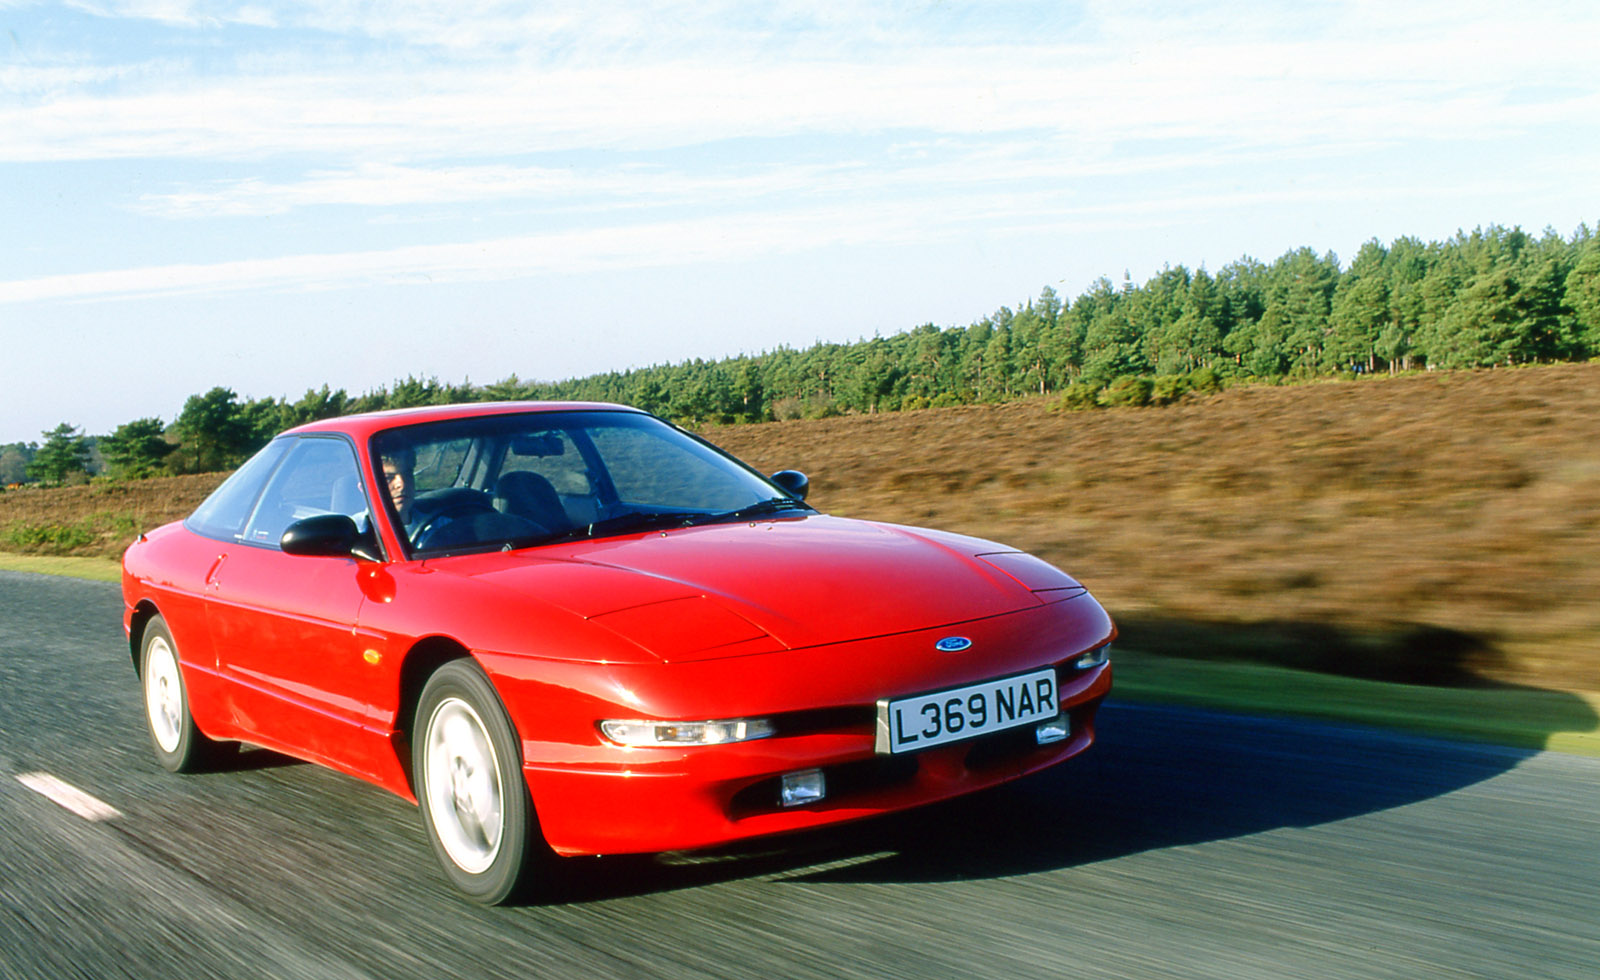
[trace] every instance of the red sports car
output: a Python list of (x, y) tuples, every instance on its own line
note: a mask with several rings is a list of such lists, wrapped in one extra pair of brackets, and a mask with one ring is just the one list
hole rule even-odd
[(473, 899), (495, 903), (546, 879), (556, 855), (651, 852), (699, 847), (881, 814), (986, 788), (1063, 761), (1092, 743), (1094, 711), (1110, 687), (1111, 620), (1080, 583), (1043, 561), (990, 542), (943, 532), (825, 516), (806, 504), (807, 478), (792, 470), (765, 477), (695, 436), (640, 410), (606, 404), (508, 403), (403, 410), (322, 421), (284, 432), (234, 473), (186, 520), (145, 533), (124, 554), (125, 624), (157, 758), (170, 771), (196, 770), (241, 741), (332, 767), (418, 802), (425, 829), (447, 875)]

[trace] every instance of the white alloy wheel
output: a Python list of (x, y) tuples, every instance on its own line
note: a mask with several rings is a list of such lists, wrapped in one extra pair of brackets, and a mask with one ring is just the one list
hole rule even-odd
[(424, 793), (438, 841), (452, 862), (469, 874), (482, 874), (497, 858), (504, 830), (504, 801), (506, 794), (494, 745), (477, 711), (462, 698), (450, 697), (440, 702), (429, 716), (425, 730)]
[(431, 675), (420, 693), (412, 736), (412, 776), (424, 827), (447, 878), (474, 900), (488, 905), (548, 888), (552, 854), (541, 837), (522, 769), (520, 738), (493, 684), (474, 660), (463, 658), (444, 663)]
[(237, 749), (237, 742), (213, 742), (197, 728), (193, 718), (189, 696), (180, 664), (178, 647), (164, 620), (159, 616), (153, 616), (145, 623), (141, 634), (138, 664), (150, 742), (159, 763), (170, 772), (194, 772), (215, 764), (226, 753)]
[(167, 636), (158, 634), (151, 637), (146, 650), (143, 683), (147, 718), (152, 736), (158, 748), (164, 753), (175, 754), (179, 750), (187, 720), (187, 710), (176, 655)]

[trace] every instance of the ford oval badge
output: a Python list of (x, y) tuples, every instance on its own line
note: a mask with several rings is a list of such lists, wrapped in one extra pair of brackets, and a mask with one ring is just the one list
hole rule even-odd
[(970, 639), (960, 636), (950, 636), (938, 640), (935, 645), (936, 649), (943, 652), (959, 652), (968, 648), (973, 644)]

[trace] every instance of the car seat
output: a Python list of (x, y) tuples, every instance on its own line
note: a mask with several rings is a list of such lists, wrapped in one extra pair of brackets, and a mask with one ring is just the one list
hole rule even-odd
[(552, 484), (544, 476), (526, 471), (512, 471), (502, 475), (496, 483), (493, 501), (495, 509), (505, 514), (530, 520), (554, 532), (569, 530), (573, 525)]

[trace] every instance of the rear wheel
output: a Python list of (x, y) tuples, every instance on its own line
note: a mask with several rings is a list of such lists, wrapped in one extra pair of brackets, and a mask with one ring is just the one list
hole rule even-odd
[(153, 748), (160, 765), (172, 772), (193, 772), (203, 769), (219, 755), (224, 746), (203, 735), (195, 725), (190, 711), (187, 688), (183, 680), (176, 645), (163, 619), (157, 615), (145, 624), (141, 640), (140, 674), (147, 725)]
[(413, 735), (413, 777), (426, 833), (449, 879), (473, 900), (496, 905), (520, 894), (535, 865), (550, 857), (539, 835), (522, 769), (518, 738), (491, 683), (471, 659), (446, 662), (428, 679), (420, 698)]

